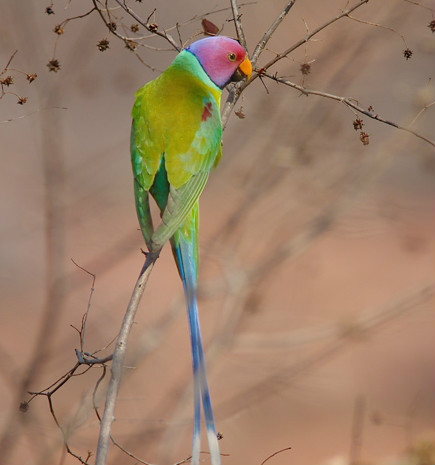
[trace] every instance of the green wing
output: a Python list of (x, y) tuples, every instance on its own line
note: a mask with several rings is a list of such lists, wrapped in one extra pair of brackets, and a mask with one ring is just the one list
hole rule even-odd
[(151, 240), (152, 244), (151, 247), (155, 250), (160, 249), (174, 234), (178, 230), (197, 203), (200, 195), (204, 188), (208, 178), (208, 171), (202, 171), (192, 176), (188, 182), (180, 188), (176, 189), (171, 186), (167, 204), (162, 216), (162, 221), (153, 235)]
[[(198, 200), (207, 180), (210, 170), (217, 162), (220, 156), (222, 132), (219, 109), (219, 93), (191, 74), (169, 68), (164, 73), (138, 91), (132, 113), (133, 119), (131, 142), (131, 152), (135, 183), (136, 207), (143, 235), (149, 249), (154, 250), (160, 249), (182, 224)], [(154, 232), (149, 206), (149, 192), (154, 197), (161, 211), (162, 221)]]

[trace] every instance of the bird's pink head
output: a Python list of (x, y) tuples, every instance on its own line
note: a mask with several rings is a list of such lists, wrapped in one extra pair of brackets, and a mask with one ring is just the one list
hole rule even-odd
[(199, 40), (191, 44), (187, 49), (190, 52), (196, 57), (204, 70), (213, 82), (218, 86), (222, 88), (226, 86), (230, 81), (239, 81), (245, 77), (249, 78), (252, 72), (252, 65), (248, 58), (245, 50), (236, 40), (222, 36), (214, 36)]

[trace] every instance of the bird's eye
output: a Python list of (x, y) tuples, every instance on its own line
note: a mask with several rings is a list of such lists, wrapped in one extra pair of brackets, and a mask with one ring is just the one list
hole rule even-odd
[(228, 53), (227, 57), (229, 61), (234, 62), (236, 59), (236, 54), (231, 52), (229, 53)]

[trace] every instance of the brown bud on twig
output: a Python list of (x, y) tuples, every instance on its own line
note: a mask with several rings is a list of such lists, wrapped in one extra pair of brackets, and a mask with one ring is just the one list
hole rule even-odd
[(28, 411), (29, 407), (29, 403), (25, 401), (24, 401), (22, 402), (21, 402), (19, 407), (20, 411), (24, 413)]
[(49, 7), (46, 7), (45, 11), (47, 15), (55, 14), (54, 13), (54, 12), (51, 6), (47, 6)]
[(303, 75), (307, 75), (310, 74), (311, 70), (311, 64), (307, 63), (304, 63), (300, 65), (300, 70)]
[(102, 52), (108, 49), (109, 47), (109, 41), (106, 39), (101, 39), (97, 44), (98, 49)]
[(59, 24), (54, 27), (53, 32), (54, 32), (58, 35), (62, 35), (64, 32), (64, 31), (63, 27)]
[(361, 130), (364, 124), (362, 120), (360, 118), (356, 118), (353, 122), (353, 126), (355, 130)]
[(435, 20), (432, 20), (428, 25), (428, 27), (431, 31), (433, 34), (435, 31)]
[(59, 61), (57, 59), (53, 59), (48, 62), (47, 67), (48, 67), (50, 72), (57, 72), (61, 69)]
[(155, 23), (149, 23), (151, 24), (147, 24), (147, 27), (150, 32), (156, 32), (158, 29), (158, 25)]
[(125, 47), (131, 51), (137, 50), (136, 49), (138, 45), (137, 42), (136, 42), (129, 40), (125, 40)]
[(12, 76), (9, 75), (4, 78), (0, 80), (0, 84), (8, 87), (13, 84), (14, 80)]
[(22, 96), (18, 97), (18, 99), (17, 104), (22, 105), (23, 105), (27, 102), (28, 98), (26, 97), (20, 97)]
[(360, 139), (361, 141), (364, 146), (369, 145), (369, 134), (368, 134), (365, 132), (361, 131), (360, 135)]
[(26, 77), (26, 78), (29, 82), (30, 83), (34, 81), (37, 77), (37, 74), (35, 73), (28, 73)]
[(407, 61), (408, 60), (411, 58), (413, 53), (411, 49), (408, 48), (403, 51), (403, 55)]

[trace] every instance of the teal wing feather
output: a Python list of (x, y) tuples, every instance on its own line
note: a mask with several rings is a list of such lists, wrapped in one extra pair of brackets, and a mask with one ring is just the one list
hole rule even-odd
[(134, 176), (134, 188), (136, 209), (141, 229), (145, 242), (149, 250), (151, 246), (151, 238), (154, 232), (153, 224), (150, 210), (148, 190), (144, 186), (140, 174), (142, 170), (141, 161), (142, 161), (137, 149), (135, 141), (135, 132), (134, 125), (133, 123), (131, 133), (131, 145), (130, 143), (132, 163)]
[(192, 211), (193, 208), (198, 202), (199, 197), (204, 188), (208, 178), (208, 171), (202, 171), (192, 176), (186, 184), (177, 189), (170, 187), (168, 199), (166, 207), (163, 212), (162, 217), (162, 221), (154, 233), (151, 240), (153, 249), (157, 250), (163, 246), (165, 242), (171, 238), (178, 229), (182, 227), (188, 216)]

